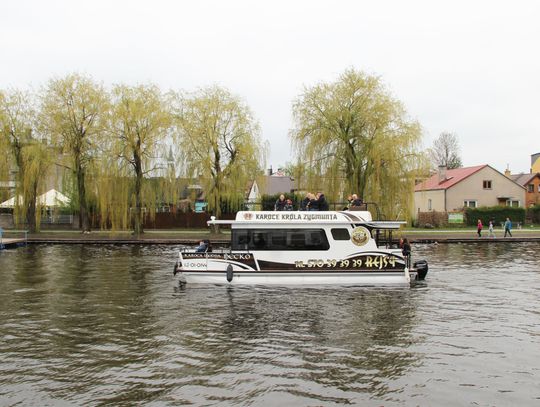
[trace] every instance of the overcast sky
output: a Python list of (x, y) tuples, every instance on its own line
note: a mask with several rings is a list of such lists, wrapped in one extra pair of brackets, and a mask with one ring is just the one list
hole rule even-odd
[(423, 144), (427, 148), (442, 131), (455, 132), (459, 138), (464, 166), (488, 163), (503, 172), (508, 163), (512, 172), (529, 172), (530, 155), (540, 151), (540, 2), (534, 1), (325, 1), (111, 1), (16, 1), (0, 2), (0, 87), (39, 88), (50, 78), (76, 71), (87, 74), (108, 85), (120, 82), (131, 84), (154, 82), (164, 89), (192, 90), (214, 84), (225, 86), (246, 101), (261, 125), (263, 138), (271, 143), (269, 162), (274, 168), (293, 158), (288, 133), (292, 126), (291, 104), (305, 86), (336, 79), (345, 69), (351, 67), (380, 76), (394, 95), (404, 103), (410, 115), (420, 121), (424, 130)]

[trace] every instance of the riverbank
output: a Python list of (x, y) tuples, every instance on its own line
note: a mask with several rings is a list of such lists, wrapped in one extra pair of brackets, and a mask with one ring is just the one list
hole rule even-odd
[[(137, 238), (129, 231), (119, 231), (115, 232), (103, 231), (93, 231), (85, 235), (79, 231), (63, 230), (47, 230), (32, 234), (28, 234), (27, 239), (28, 243), (57, 244), (135, 244), (194, 245), (204, 239), (208, 239), (214, 244), (228, 244), (230, 240), (230, 231), (225, 230), (220, 233), (211, 233), (209, 229), (177, 229), (175, 230), (148, 230)], [(406, 237), (413, 243), (464, 243), (515, 242), (540, 242), (540, 229), (516, 229), (512, 231), (512, 237), (504, 238), (504, 230), (495, 230), (495, 238), (487, 238), (488, 232), (484, 231), (481, 238), (477, 236), (476, 229), (422, 229), (406, 228), (393, 235), (394, 239), (401, 237)], [(3, 238), (23, 238), (25, 232), (21, 231), (6, 230)]]
[(540, 229), (534, 228), (527, 229), (525, 228), (511, 230), (512, 236), (504, 237), (504, 230), (498, 229), (494, 230), (495, 237), (488, 237), (488, 230), (482, 231), (482, 237), (478, 237), (476, 229), (447, 229), (443, 230), (435, 229), (410, 229), (404, 229), (400, 232), (401, 236), (407, 237), (410, 241), (418, 243), (431, 243), (435, 242), (442, 243), (457, 243), (480, 242), (488, 243), (491, 242), (532, 242), (536, 241), (540, 242)]

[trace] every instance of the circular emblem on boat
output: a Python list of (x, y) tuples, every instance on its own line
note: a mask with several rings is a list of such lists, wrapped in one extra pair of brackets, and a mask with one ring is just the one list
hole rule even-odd
[(244, 220), (251, 220), (253, 216), (252, 213), (247, 212), (243, 214)]
[(365, 227), (359, 226), (353, 230), (351, 235), (351, 239), (354, 244), (358, 246), (362, 246), (366, 244), (368, 242), (370, 234), (368, 230)]

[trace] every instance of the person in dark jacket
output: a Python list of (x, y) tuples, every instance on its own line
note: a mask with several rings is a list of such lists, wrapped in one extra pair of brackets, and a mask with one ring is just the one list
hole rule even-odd
[(327, 211), (329, 210), (329, 206), (323, 193), (319, 192), (317, 194), (317, 204), (318, 210), (323, 211)]
[(309, 210), (308, 205), (309, 207), (310, 197), (310, 193), (307, 193), (305, 198), (300, 202), (300, 206), (299, 210), (301, 211), (305, 211)]
[(310, 193), (309, 196), (310, 200), (308, 204), (308, 210), (311, 211), (318, 211), (319, 209), (319, 203), (316, 196), (314, 194)]
[(209, 246), (206, 240), (202, 240), (204, 241), (200, 241), (199, 245), (196, 249), (196, 252), (201, 252), (203, 253), (208, 251), (208, 248)]
[(363, 200), (360, 198), (359, 198), (357, 194), (353, 194), (352, 196), (352, 200), (350, 204), (350, 207), (359, 207), (363, 205)]
[(402, 253), (405, 259), (407, 267), (411, 268), (410, 267), (410, 260), (411, 250), (411, 246), (407, 238), (405, 238), (400, 241), (400, 246), (402, 250)]
[(286, 202), (285, 197), (282, 193), (277, 201), (276, 199), (276, 202), (274, 206), (274, 211), (283, 211), (285, 210)]
[(287, 199), (286, 202), (284, 209), (286, 211), (293, 211), (294, 209), (293, 203), (291, 199)]

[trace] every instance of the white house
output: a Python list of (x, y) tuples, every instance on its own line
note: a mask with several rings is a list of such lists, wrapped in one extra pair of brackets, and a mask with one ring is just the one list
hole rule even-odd
[(431, 177), (415, 186), (414, 199), (416, 212), (438, 211), (443, 212), (460, 211), (465, 207), (495, 206), (504, 205), (518, 207), (524, 206), (525, 198), (525, 188), (492, 167), (486, 164), (482, 165), (448, 170), (444, 167), (439, 167), (439, 171)]

